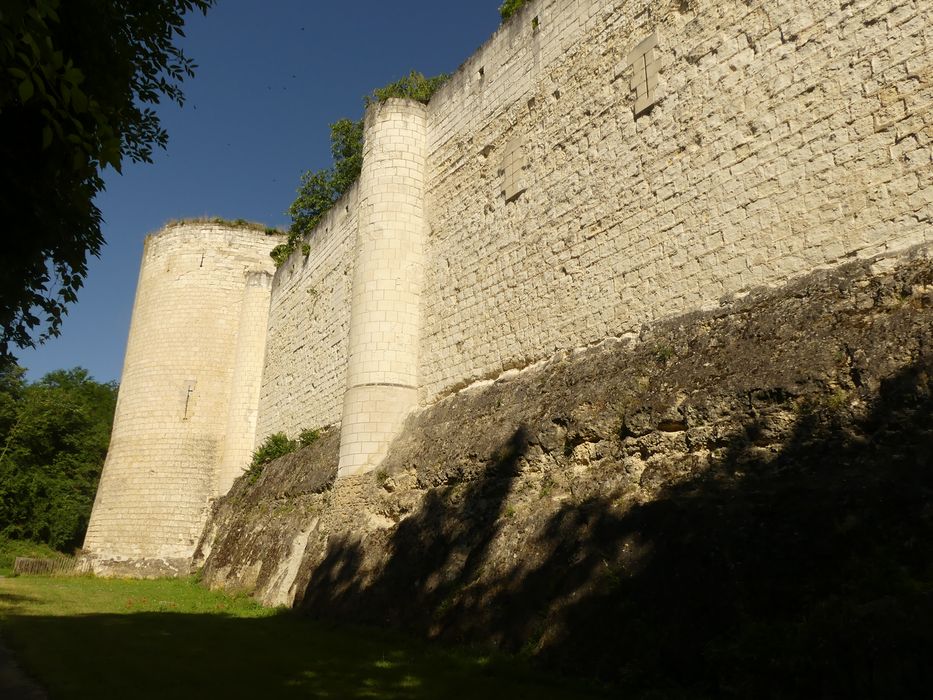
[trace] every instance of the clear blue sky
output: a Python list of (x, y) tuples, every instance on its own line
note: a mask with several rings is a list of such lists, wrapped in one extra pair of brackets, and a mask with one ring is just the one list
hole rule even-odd
[(195, 78), (185, 82), (186, 106), (162, 105), (158, 111), (170, 138), (168, 150), (156, 152), (153, 164), (126, 165), (123, 175), (106, 174), (107, 190), (97, 199), (105, 221), (103, 230), (107, 243), (99, 259), (92, 260), (87, 281), (64, 323), (61, 335), (35, 350), (17, 353), (33, 381), (52, 369), (85, 366), (98, 381), (119, 380), (144, 237), (174, 218), (205, 216), (248, 219), (275, 226), (288, 226), (285, 210), (294, 198), (301, 172), (330, 165), (328, 125), (342, 117), (359, 118), (364, 94), (415, 69), (429, 75), (453, 71), (498, 28), (500, 0), (441, 2), (434, 0), (406, 0), (327, 3), (308, 0), (220, 0), (207, 16), (189, 16), (182, 46), (198, 65)]

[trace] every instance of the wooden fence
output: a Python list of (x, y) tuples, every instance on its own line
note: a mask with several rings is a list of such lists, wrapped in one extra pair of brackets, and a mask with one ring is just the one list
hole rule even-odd
[(38, 558), (16, 557), (13, 568), (14, 575), (24, 574), (29, 575), (41, 575), (58, 576), (81, 575), (91, 572), (89, 562), (85, 559), (63, 557), (59, 558)]

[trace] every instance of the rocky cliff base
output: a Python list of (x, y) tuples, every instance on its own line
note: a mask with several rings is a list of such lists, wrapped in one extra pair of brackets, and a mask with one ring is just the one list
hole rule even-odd
[(297, 605), (310, 615), (405, 628), (418, 634), (528, 654), (571, 673), (593, 675), (662, 696), (907, 697), (930, 685), (933, 642), (933, 261), (917, 250), (912, 257), (863, 263), (809, 276), (785, 289), (751, 294), (710, 313), (695, 314), (647, 328), (637, 337), (611, 340), (459, 392), (412, 417), (378, 472), (335, 482), (338, 434), (331, 432), (313, 446), (269, 465), (258, 480), (242, 479), (216, 508), (198, 551), (208, 585), (248, 591), (269, 603)]
[(191, 558), (116, 558), (104, 556), (94, 553), (84, 553), (80, 558), (81, 565), (98, 576), (103, 577), (152, 579), (156, 578), (186, 576), (193, 572)]

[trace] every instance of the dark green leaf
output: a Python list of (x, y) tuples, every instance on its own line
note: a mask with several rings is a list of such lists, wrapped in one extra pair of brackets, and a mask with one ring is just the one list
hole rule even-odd
[(18, 92), (20, 100), (23, 103), (27, 102), (33, 95), (35, 90), (33, 82), (27, 78), (20, 83), (18, 87)]

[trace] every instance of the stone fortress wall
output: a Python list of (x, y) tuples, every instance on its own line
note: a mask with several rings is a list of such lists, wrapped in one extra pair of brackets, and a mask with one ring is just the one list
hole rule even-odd
[(407, 413), (465, 384), (526, 365), (560, 350), (638, 331), (646, 321), (717, 305), (720, 299), (860, 257), (895, 252), (933, 241), (933, 9), (925, 0), (532, 0), (463, 65), (426, 107), (396, 100), (371, 109), (366, 121), (366, 151), (360, 184), (345, 196), (309, 239), (310, 253), (297, 252), (275, 273), (255, 437), (341, 423), (341, 475), (376, 467)]
[(101, 478), (84, 545), (98, 570), (103, 566), (141, 573), (185, 570), (205, 520), (211, 498), (226, 492), (253, 449), (273, 266), (268, 252), (281, 239), (258, 232), (214, 224), (188, 223), (171, 226), (146, 239), (109, 451)]
[[(899, 250), (933, 239), (933, 170), (931, 160), (933, 10), (916, 0), (806, 1), (742, 0), (539, 0), (530, 3), (469, 59), (429, 103), (426, 115), (423, 269), (417, 373), (420, 405), (427, 405), (452, 388), (531, 363), (557, 350), (637, 331), (646, 321), (718, 304), (721, 298), (863, 256)], [(351, 239), (359, 193), (354, 190), (310, 238), (311, 256), (295, 254), (276, 279), (272, 318), (287, 308), (288, 328), (273, 328), (265, 364), (261, 434), (339, 422), (348, 338), (348, 288), (323, 284), (329, 342), (306, 324), (322, 303), (317, 280), (339, 272), (345, 282), (352, 276)], [(338, 264), (332, 236), (342, 220), (345, 224)], [(647, 107), (635, 105), (642, 87)], [(368, 129), (367, 143), (383, 142)]]
[[(637, 330), (645, 321), (717, 304), (720, 298), (757, 285), (776, 284), (815, 268), (933, 240), (933, 169), (930, 155), (933, 129), (933, 5), (923, 0), (623, 0), (540, 0), (529, 5), (466, 63), (429, 106), (426, 270), (420, 370), (423, 404), (455, 385), (529, 363), (554, 351)], [(635, 117), (635, 48), (654, 36), (652, 110)], [(507, 200), (508, 149), (521, 150), (519, 195)]]
[(294, 437), (303, 429), (340, 424), (346, 382), (354, 258), (358, 223), (357, 214), (358, 186), (354, 186), (326, 216), (308, 242), (310, 253), (306, 257), (300, 251), (276, 271), (272, 289), (267, 343), (260, 400), (259, 437), (282, 431)]

